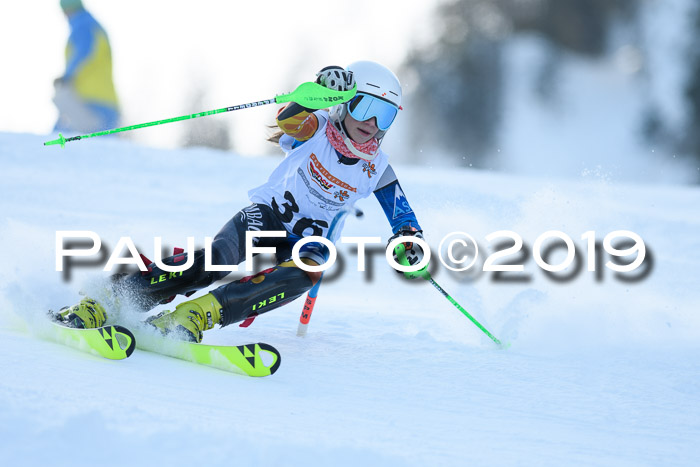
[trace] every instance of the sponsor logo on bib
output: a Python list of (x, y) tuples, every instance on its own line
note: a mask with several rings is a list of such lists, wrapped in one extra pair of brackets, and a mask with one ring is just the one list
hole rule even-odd
[(330, 173), (322, 164), (314, 153), (311, 153), (308, 168), (309, 175), (319, 186), (324, 191), (330, 194), (330, 191), (337, 187), (345, 191), (346, 198), (350, 194), (347, 192), (357, 193), (357, 189), (339, 179)]

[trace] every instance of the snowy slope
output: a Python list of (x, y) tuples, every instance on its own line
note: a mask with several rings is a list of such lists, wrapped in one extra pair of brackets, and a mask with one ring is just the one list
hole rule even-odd
[[(501, 351), (427, 283), (409, 283), (390, 270), (380, 255), (375, 256), (372, 277), (354, 270), (356, 258), (348, 248), (339, 248), (346, 265), (339, 279), (323, 283), (307, 338), (295, 337), (301, 301), (261, 317), (248, 330), (233, 326), (208, 332), (204, 341), (233, 344), (261, 341), (275, 345), (283, 354), (281, 368), (272, 378), (250, 379), (137, 350), (129, 359), (114, 363), (42, 340), (42, 310), (76, 302), (80, 288), (89, 288), (93, 277), (103, 275), (97, 266), (75, 269), (69, 282), (54, 270), (56, 230), (92, 230), (111, 248), (123, 236), (130, 236), (147, 256), (152, 256), (154, 235), (170, 246), (184, 245), (187, 235), (201, 243), (247, 203), (246, 190), (264, 181), (278, 160), (271, 158), (246, 158), (209, 150), (155, 150), (107, 138), (70, 143), (65, 150), (40, 145), (49, 137), (0, 133), (1, 187), (0, 233), (6, 265), (0, 273), (0, 447), (6, 465), (149, 465), (153, 464), (260, 465), (696, 465), (700, 456), (700, 316), (697, 265), (700, 258), (700, 189), (625, 184), (589, 176), (577, 181), (512, 177), (465, 170), (395, 168), (434, 250), (446, 233), (468, 231), (485, 248), (489, 232), (515, 230), (530, 248), (539, 235), (552, 229), (566, 232), (585, 255), (584, 232), (594, 230), (598, 239), (619, 228), (634, 231), (644, 239), (654, 262), (645, 280), (624, 281), (605, 268), (599, 281), (585, 266), (565, 283), (549, 279), (529, 256), (519, 282), (493, 281), (493, 274), (450, 273), (440, 266), (434, 278), (494, 334), (512, 345)], [(348, 220), (344, 235), (389, 237), (388, 226), (377, 204), (370, 198), (362, 203), (365, 218)]]

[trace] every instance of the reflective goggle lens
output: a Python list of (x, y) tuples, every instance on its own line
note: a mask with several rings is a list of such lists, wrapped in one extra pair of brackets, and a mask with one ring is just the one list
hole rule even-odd
[(364, 121), (376, 117), (378, 130), (387, 130), (393, 122), (398, 112), (398, 108), (387, 101), (365, 94), (358, 94), (349, 102), (348, 109), (350, 114), (356, 121)]

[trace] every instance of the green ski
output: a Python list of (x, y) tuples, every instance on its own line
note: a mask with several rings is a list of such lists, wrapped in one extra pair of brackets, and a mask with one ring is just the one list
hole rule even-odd
[(139, 333), (137, 346), (140, 349), (191, 362), (243, 375), (258, 377), (267, 376), (275, 373), (281, 364), (281, 355), (273, 346), (263, 343), (258, 343), (235, 346), (201, 344), (154, 335), (150, 333)]
[(115, 325), (109, 325), (97, 328), (84, 329), (68, 327), (57, 322), (53, 322), (51, 331), (49, 335), (50, 339), (56, 342), (82, 351), (114, 360), (120, 360), (129, 357), (133, 352), (136, 345), (136, 340), (133, 334), (127, 329), (121, 326)]

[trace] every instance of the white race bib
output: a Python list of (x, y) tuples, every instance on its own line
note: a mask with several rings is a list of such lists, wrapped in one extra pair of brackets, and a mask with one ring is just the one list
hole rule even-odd
[[(327, 111), (316, 111), (319, 122), (319, 128), (314, 136), (295, 149), (290, 148), (295, 140), (286, 134), (281, 138), (280, 145), (287, 155), (272, 173), (266, 183), (249, 191), (249, 197), (252, 202), (265, 204), (271, 206), (288, 231), (301, 237), (314, 235), (328, 237), (328, 230), (334, 217), (343, 209), (349, 209), (360, 199), (368, 197), (375, 189), (380, 177), (388, 165), (388, 157), (382, 150), (371, 163), (360, 159), (356, 164), (350, 165), (339, 163), (338, 155), (326, 136)], [(334, 242), (339, 238), (342, 227), (342, 222), (336, 228), (330, 240)]]

